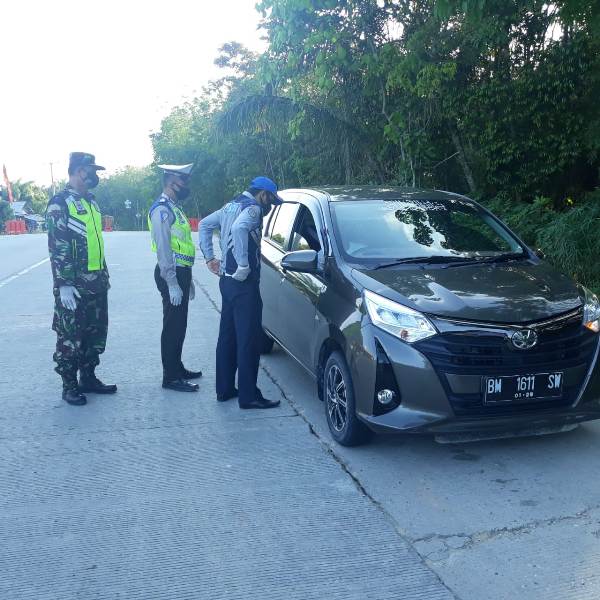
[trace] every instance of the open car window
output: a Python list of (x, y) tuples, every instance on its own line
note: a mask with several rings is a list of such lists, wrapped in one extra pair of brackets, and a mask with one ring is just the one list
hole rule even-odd
[(291, 251), (302, 250), (313, 250), (319, 253), (322, 248), (314, 218), (311, 212), (308, 208), (303, 206), (295, 224), (292, 234), (292, 238)]
[(294, 222), (298, 211), (299, 205), (295, 203), (285, 203), (279, 206), (277, 214), (274, 217), (274, 221), (269, 232), (268, 239), (283, 250), (286, 251), (289, 245), (292, 228)]

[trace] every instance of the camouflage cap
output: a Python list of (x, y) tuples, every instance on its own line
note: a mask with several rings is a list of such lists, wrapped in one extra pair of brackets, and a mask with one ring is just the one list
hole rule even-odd
[(72, 152), (69, 156), (69, 170), (81, 167), (92, 167), (97, 170), (105, 170), (105, 167), (95, 164), (95, 156), (91, 154), (82, 152)]

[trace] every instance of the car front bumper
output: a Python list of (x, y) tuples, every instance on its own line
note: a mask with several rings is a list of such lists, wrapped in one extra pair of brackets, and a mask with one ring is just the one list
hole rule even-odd
[[(582, 422), (600, 418), (600, 366), (598, 362), (600, 338), (596, 341), (594, 356), (590, 367), (581, 372), (578, 390), (571, 403), (554, 406), (546, 402), (541, 406), (533, 402), (519, 406), (515, 412), (486, 411), (485, 407), (479, 409), (476, 414), (457, 414), (450, 400), (447, 386), (427, 357), (416, 348), (367, 323), (361, 328), (360, 351), (358, 341), (354, 339), (352, 356), (348, 357), (353, 376), (358, 417), (377, 433), (409, 432), (416, 433), (461, 433), (484, 432), (491, 435), (510, 432), (521, 433), (560, 429), (563, 425), (575, 425)], [(383, 414), (376, 414), (377, 345), (388, 356), (400, 393), (400, 405)]]

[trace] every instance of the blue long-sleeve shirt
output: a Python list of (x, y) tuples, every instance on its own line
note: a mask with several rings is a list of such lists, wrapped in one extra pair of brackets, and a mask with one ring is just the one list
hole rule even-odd
[(250, 267), (250, 277), (258, 280), (260, 269), (260, 246), (262, 231), (262, 210), (259, 204), (249, 192), (244, 192), (220, 209), (202, 219), (199, 230), (199, 245), (206, 261), (214, 260), (213, 234), (216, 229), (220, 230), (221, 265), (220, 274), (232, 275), (238, 267)]

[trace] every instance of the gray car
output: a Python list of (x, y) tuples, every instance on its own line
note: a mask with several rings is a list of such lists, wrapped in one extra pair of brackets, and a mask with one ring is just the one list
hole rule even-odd
[(269, 340), (274, 340), (314, 376), (332, 436), (342, 445), (355, 445), (366, 441), (373, 432), (418, 432), (488, 436), (557, 431), (600, 416), (599, 329), (600, 305), (596, 296), (550, 266), (486, 209), (468, 198), (453, 193), (410, 189), (360, 187), (286, 190), (280, 194), (286, 202), (271, 213), (265, 223), (262, 246), (261, 288), (264, 304), (263, 325)]

